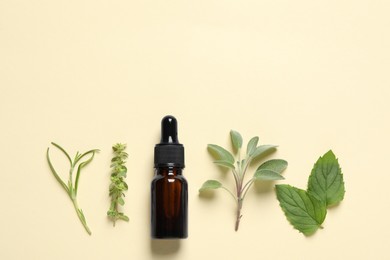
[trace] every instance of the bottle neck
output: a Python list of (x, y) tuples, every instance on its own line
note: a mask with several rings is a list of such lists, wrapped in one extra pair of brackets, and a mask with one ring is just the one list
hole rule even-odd
[(182, 175), (182, 173), (183, 169), (178, 167), (168, 166), (164, 167), (160, 167), (156, 168), (156, 173), (157, 175), (166, 176), (175, 176)]

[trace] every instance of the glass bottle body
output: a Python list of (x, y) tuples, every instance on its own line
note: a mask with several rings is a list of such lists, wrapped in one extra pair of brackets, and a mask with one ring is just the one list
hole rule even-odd
[(188, 234), (188, 187), (186, 179), (182, 176), (182, 168), (166, 166), (168, 167), (160, 167), (155, 169), (155, 175), (151, 185), (151, 234), (152, 238), (162, 239), (187, 238)]

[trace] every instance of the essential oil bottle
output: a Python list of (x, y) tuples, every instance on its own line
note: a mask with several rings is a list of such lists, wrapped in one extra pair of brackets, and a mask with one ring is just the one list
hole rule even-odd
[(151, 237), (157, 239), (180, 239), (188, 237), (188, 185), (186, 180), (182, 174), (184, 167), (184, 146), (178, 142), (177, 120), (172, 116), (167, 116), (162, 119), (161, 126), (161, 140), (159, 144), (156, 144), (154, 152), (154, 163), (155, 173), (154, 178), (151, 184)]

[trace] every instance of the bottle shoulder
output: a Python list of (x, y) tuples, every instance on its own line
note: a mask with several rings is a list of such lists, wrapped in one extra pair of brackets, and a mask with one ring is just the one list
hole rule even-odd
[(159, 175), (155, 175), (152, 181), (152, 184), (154, 184), (166, 182), (173, 182), (171, 181), (179, 182), (183, 184), (187, 185), (187, 181), (185, 177), (181, 175), (164, 175), (166, 176)]
[(152, 181), (163, 181), (168, 179), (172, 179), (179, 180), (185, 182), (187, 182), (186, 178), (184, 176), (180, 175), (170, 175), (164, 176), (160, 175), (156, 175), (154, 176)]

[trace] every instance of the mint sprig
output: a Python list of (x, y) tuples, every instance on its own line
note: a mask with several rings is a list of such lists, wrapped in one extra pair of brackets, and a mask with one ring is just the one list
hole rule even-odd
[(334, 153), (330, 150), (316, 161), (309, 178), (308, 187), (307, 191), (299, 189), (289, 185), (276, 185), (276, 193), (281, 207), (290, 223), (298, 230), (305, 235), (312, 235), (318, 228), (322, 228), (322, 224), (325, 219), (327, 207), (332, 206), (342, 201), (344, 197), (345, 191), (343, 176), (341, 169)]
[(227, 168), (231, 171), (235, 181), (235, 191), (233, 192), (224, 186), (223, 184), (216, 180), (209, 180), (205, 182), (199, 190), (199, 192), (221, 188), (227, 191), (235, 201), (237, 206), (235, 229), (237, 231), (242, 217), (241, 212), (244, 200), (249, 189), (255, 181), (267, 181), (280, 180), (285, 178), (280, 174), (287, 168), (287, 163), (285, 160), (277, 159), (270, 160), (263, 163), (259, 166), (249, 181), (245, 182), (245, 176), (249, 166), (258, 159), (262, 159), (266, 155), (274, 151), (277, 146), (273, 145), (258, 145), (259, 138), (257, 136), (252, 138), (248, 143), (244, 159), (241, 159), (241, 153), (243, 142), (241, 134), (231, 129), (230, 135), (235, 156), (224, 148), (214, 144), (209, 144), (208, 149), (216, 158), (215, 164), (222, 167)]
[[(61, 179), (54, 167), (50, 159), (49, 153), (49, 149), (48, 147), (46, 155), (48, 163), (52, 173), (56, 179), (66, 192), (71, 200), (73, 204), (77, 214), (80, 220), (88, 234), (91, 235), (91, 231), (88, 226), (84, 214), (82, 210), (78, 205), (77, 198), (79, 179), (82, 169), (92, 161), (95, 155), (99, 150), (95, 149), (82, 153), (77, 152), (73, 160), (71, 158), (67, 152), (61, 146), (57, 144), (52, 142), (51, 144), (60, 150), (67, 158), (70, 164), (69, 177), (67, 184)], [(75, 178), (73, 178), (73, 174), (75, 169), (78, 164), (77, 171)], [(90, 155), (88, 159), (82, 162), (80, 160), (87, 156)]]
[(124, 206), (125, 202), (123, 198), (125, 196), (124, 192), (128, 190), (128, 186), (124, 179), (127, 177), (127, 168), (125, 165), (128, 155), (125, 151), (127, 145), (118, 143), (112, 147), (114, 154), (114, 156), (111, 161), (111, 169), (112, 167), (111, 176), (111, 183), (109, 187), (109, 196), (111, 196), (111, 202), (109, 210), (107, 212), (108, 217), (113, 221), (114, 227), (116, 222), (119, 219), (126, 221), (129, 221), (129, 218), (124, 213), (119, 211), (119, 206)]

